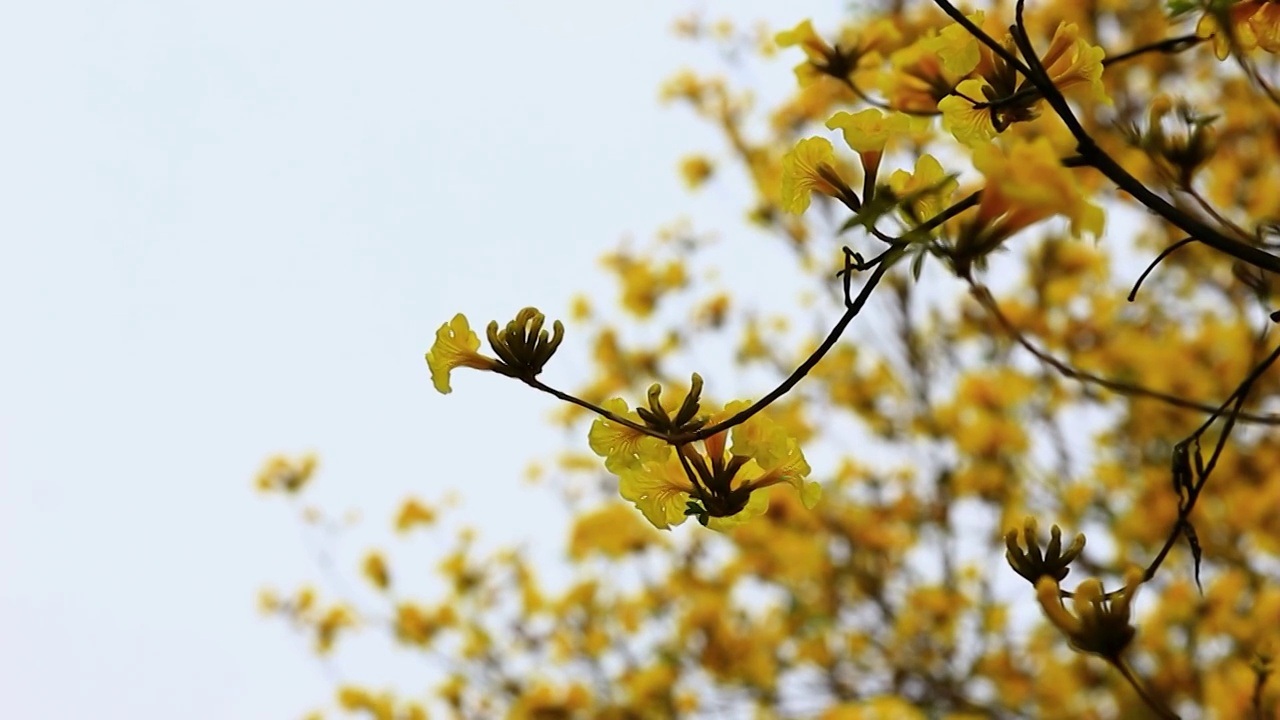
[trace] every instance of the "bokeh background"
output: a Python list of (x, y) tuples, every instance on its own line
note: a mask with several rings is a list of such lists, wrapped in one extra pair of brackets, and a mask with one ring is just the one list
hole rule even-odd
[[(576, 443), (545, 421), (554, 401), (495, 377), (458, 373), (450, 397), (435, 394), (422, 356), (440, 323), (462, 310), (480, 325), (530, 304), (560, 316), (578, 291), (608, 303), (615, 291), (597, 259), (627, 235), (644, 238), (661, 224), (686, 214), (708, 228), (739, 228), (746, 189), (725, 181), (692, 196), (682, 187), (675, 168), (682, 153), (717, 147), (718, 136), (684, 110), (661, 107), (657, 88), (680, 67), (723, 67), (711, 48), (679, 41), (669, 32), (673, 18), (691, 12), (787, 27), (806, 16), (832, 23), (840, 2), (743, 0), (692, 3), (452, 2), (51, 2), (14, 5), (0, 25), (0, 83), (9, 98), (0, 119), (0, 647), (0, 718), (292, 718), (330, 697), (337, 672), (311, 656), (305, 639), (258, 615), (254, 595), (265, 584), (289, 588), (317, 577), (317, 546), (288, 507), (254, 493), (251, 478), (269, 453), (318, 451), (322, 463), (310, 498), (327, 507), (360, 509), (366, 525), (385, 533), (395, 504), (409, 492), (434, 502), (457, 490), (457, 516), (493, 544), (522, 543), (549, 569), (563, 556), (566, 514), (555, 494), (521, 481), (528, 461)], [(742, 85), (781, 94), (792, 84), (789, 59), (730, 68)], [(567, 388), (588, 368), (584, 347), (570, 337), (548, 376)], [(769, 263), (757, 255), (736, 270), (758, 276)]]

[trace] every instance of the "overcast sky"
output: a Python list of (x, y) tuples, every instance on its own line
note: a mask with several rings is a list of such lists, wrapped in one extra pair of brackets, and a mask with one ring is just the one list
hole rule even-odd
[[(331, 509), (362, 508), (379, 529), (405, 493), (434, 498), (455, 487), (464, 499), (463, 514), (494, 540), (527, 541), (541, 560), (559, 558), (565, 526), (554, 499), (520, 483), (524, 463), (568, 442), (542, 424), (552, 401), (494, 377), (459, 373), (448, 398), (434, 393), (422, 356), (440, 323), (462, 310), (479, 326), (531, 304), (561, 315), (575, 290), (611, 291), (596, 259), (627, 233), (644, 240), (659, 225), (685, 212), (721, 228), (740, 219), (744, 197), (685, 194), (674, 170), (682, 152), (716, 145), (716, 136), (683, 111), (659, 107), (660, 81), (683, 65), (713, 67), (711, 55), (669, 37), (671, 19), (692, 7), (790, 25), (815, 8), (834, 18), (840, 2), (619, 3), (582, 0), (482, 2), (28, 2), (11, 6), (0, 29), (0, 75), (8, 99), (0, 123), (0, 497), (0, 716), (8, 718), (288, 718), (331, 698), (332, 677), (308, 655), (304, 641), (256, 614), (255, 591), (268, 582), (290, 590), (318, 573), (288, 509), (255, 496), (250, 479), (267, 454), (315, 449), (323, 459), (313, 496)], [(789, 83), (791, 57), (745, 83)]]

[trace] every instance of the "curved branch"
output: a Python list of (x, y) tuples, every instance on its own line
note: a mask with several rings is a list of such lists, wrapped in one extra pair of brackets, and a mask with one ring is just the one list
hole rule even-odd
[[(970, 287), (978, 302), (991, 314), (1014, 341), (1042, 362), (1048, 365), (1065, 377), (1087, 384), (1095, 385), (1128, 396), (1148, 397), (1182, 409), (1208, 413), (1215, 417), (1223, 411), (1222, 407), (1188, 399), (1142, 386), (1109, 379), (1077, 369), (1033, 344), (1003, 313), (988, 288), (970, 280)], [(1259, 415), (1251, 413), (1239, 413), (1238, 418), (1244, 421), (1264, 425), (1280, 425), (1280, 415)]]

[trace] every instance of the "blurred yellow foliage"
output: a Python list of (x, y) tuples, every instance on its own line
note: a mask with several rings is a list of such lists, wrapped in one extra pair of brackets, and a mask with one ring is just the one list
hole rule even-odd
[[(567, 310), (590, 367), (571, 389), (550, 388), (535, 377), (559, 344), (532, 307), (488, 333), (492, 359), (463, 314), (441, 325), (427, 359), (436, 388), (448, 393), (453, 369), (482, 369), (570, 400), (554, 417), (579, 440), (542, 454), (537, 492), (560, 492), (571, 512), (562, 567), (536, 567), (523, 549), (484, 550), (472, 530), (451, 531), (450, 509), (408, 497), (392, 517), (395, 531), (421, 530), (430, 561), (369, 549), (344, 570), (373, 584), (371, 607), (309, 587), (260, 593), (259, 609), (306, 634), (318, 654), (338, 654), (349, 635), (380, 635), (405, 654), (436, 663), (431, 691), (340, 684), (335, 708), (383, 720), (436, 716), (622, 720), (685, 717), (821, 718), (1280, 718), (1280, 688), (1272, 675), (1280, 616), (1280, 379), (1273, 322), (1280, 188), (1280, 110), (1269, 54), (1280, 49), (1280, 4), (1261, 0), (1045, 2), (992, 2), (967, 16), (946, 0), (862, 4), (842, 25), (822, 28), (803, 18), (780, 32), (690, 13), (676, 22), (677, 35), (782, 73), (798, 60), (791, 94), (763, 100), (728, 79), (744, 73), (681, 69), (661, 89), (662, 100), (687, 106), (723, 138), (723, 147), (687, 154), (677, 169), (690, 189), (714, 177), (740, 189), (743, 225), (724, 243), (707, 242), (686, 219), (657, 230), (652, 244), (602, 251), (602, 264), (617, 288), (616, 306), (579, 294)], [(315, 472), (314, 456), (270, 458), (254, 482), (262, 492), (301, 495)], [(757, 264), (769, 241), (786, 251)], [(724, 245), (747, 263), (723, 262)]]

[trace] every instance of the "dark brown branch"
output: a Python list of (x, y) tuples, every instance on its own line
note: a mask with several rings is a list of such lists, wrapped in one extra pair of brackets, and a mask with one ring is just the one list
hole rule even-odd
[[(1128, 396), (1148, 397), (1178, 408), (1206, 413), (1216, 416), (1222, 409), (1206, 403), (1199, 402), (1131, 383), (1117, 381), (1079, 370), (1036, 346), (1007, 318), (987, 288), (970, 279), (969, 284), (978, 302), (991, 314), (1014, 341), (1038, 359), (1064, 376), (1083, 383), (1093, 385)], [(1280, 425), (1280, 415), (1260, 415), (1249, 413), (1240, 413), (1239, 419), (1253, 423), (1265, 425)]]
[[(1017, 24), (1014, 28), (1014, 40), (1029, 65), (1028, 76), (1064, 123), (1077, 141), (1077, 151), (1110, 180), (1145, 206), (1201, 242), (1219, 251), (1267, 271), (1280, 274), (1280, 258), (1232, 237), (1177, 208), (1147, 187), (1098, 146), (1076, 117), (1062, 93), (1053, 83), (1030, 42), (1022, 22), (1024, 2), (1020, 0), (1016, 7)], [(934, 0), (941, 5), (946, 0)]]

